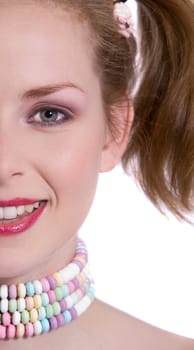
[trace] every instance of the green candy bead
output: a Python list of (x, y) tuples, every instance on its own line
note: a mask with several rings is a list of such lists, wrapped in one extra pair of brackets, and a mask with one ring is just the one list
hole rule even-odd
[(47, 318), (51, 318), (53, 315), (53, 308), (51, 304), (47, 305), (45, 309), (46, 309), (46, 316)]
[(56, 299), (57, 301), (61, 301), (63, 298), (63, 291), (61, 287), (57, 287), (55, 290)]
[(21, 312), (21, 319), (23, 324), (27, 324), (29, 321), (30, 320), (29, 313), (29, 312), (25, 310)]
[(53, 312), (54, 316), (56, 316), (60, 314), (61, 313), (61, 309), (59, 304), (60, 303), (56, 302), (52, 304)]
[(16, 312), (17, 308), (17, 300), (15, 299), (10, 299), (8, 302), (8, 308), (10, 313), (12, 313)]

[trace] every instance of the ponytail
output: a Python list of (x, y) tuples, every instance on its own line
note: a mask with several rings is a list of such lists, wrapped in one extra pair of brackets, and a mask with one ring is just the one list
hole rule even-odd
[(193, 0), (138, 0), (140, 32), (140, 48), (141, 62), (140, 71), (141, 81), (134, 100), (135, 118), (129, 143), (123, 158), (123, 163), (125, 168), (130, 164), (137, 179), (146, 194), (157, 207), (164, 213), (162, 208), (163, 204), (176, 216), (189, 222), (185, 214), (193, 210), (194, 190), (194, 4)]

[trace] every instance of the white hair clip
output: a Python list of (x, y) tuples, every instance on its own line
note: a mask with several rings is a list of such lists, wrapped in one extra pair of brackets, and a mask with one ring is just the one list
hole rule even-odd
[(118, 2), (114, 4), (114, 17), (117, 23), (119, 28), (118, 32), (125, 37), (128, 38), (130, 37), (133, 31), (133, 25), (132, 14), (129, 5), (129, 1), (128, 1), (124, 3), (122, 2)]

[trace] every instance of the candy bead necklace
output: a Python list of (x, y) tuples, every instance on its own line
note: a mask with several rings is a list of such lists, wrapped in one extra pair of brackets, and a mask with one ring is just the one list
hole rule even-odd
[(63, 269), (45, 278), (16, 285), (0, 285), (0, 340), (5, 340), (26, 337), (30, 337), (51, 331), (71, 322), (78, 317), (89, 308), (94, 299), (94, 288), (88, 265), (88, 255), (86, 247), (82, 240), (77, 239), (74, 259)]

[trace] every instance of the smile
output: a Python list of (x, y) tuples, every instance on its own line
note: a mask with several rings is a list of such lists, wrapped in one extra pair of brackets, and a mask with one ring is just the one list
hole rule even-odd
[(47, 201), (36, 201), (35, 203), (29, 204), (12, 205), (8, 205), (4, 206), (1, 203), (0, 210), (0, 235), (9, 235), (18, 234), (23, 232), (29, 229), (38, 219), (41, 215), (46, 206)]

